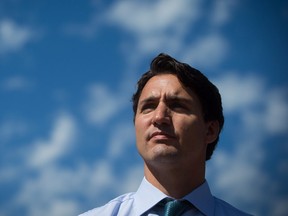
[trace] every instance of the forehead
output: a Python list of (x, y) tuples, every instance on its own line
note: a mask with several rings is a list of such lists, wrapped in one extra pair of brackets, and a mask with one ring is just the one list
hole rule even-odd
[(160, 74), (162, 75), (157, 75), (153, 77), (149, 80), (148, 81), (144, 87), (140, 96), (140, 101), (142, 98), (151, 97), (160, 97), (161, 95), (165, 95), (166, 97), (170, 96), (171, 97), (180, 96), (191, 97), (191, 92), (185, 88), (176, 76), (172, 74)]

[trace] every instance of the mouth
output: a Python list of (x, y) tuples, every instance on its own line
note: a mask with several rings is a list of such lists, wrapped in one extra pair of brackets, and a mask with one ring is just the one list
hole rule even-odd
[(157, 131), (155, 132), (154, 132), (151, 134), (150, 139), (166, 140), (167, 139), (173, 139), (177, 138), (175, 136), (165, 132), (161, 131)]

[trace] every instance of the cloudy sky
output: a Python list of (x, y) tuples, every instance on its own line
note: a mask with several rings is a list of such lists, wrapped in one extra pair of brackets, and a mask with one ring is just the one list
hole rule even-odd
[(190, 64), (203, 72), (218, 86), (223, 97), (224, 110), (226, 121), (219, 145), (212, 159), (207, 164), (207, 178), (214, 194), (241, 209), (257, 215), (270, 215), (281, 216), (288, 215), (288, 123), (288, 93), (287, 89), (288, 71), (288, 2), (279, 0), (274, 1), (224, 0), (212, 1), (204, 0), (160, 0), (156, 1), (126, 0), (121, 1), (87, 0), (42, 0), (0, 0), (0, 216), (51, 216), (68, 216), (75, 215), (102, 204), (123, 193), (136, 190), (143, 176), (142, 162), (136, 150), (130, 98), (135, 89), (135, 84), (140, 75), (147, 70), (151, 59), (163, 51), (179, 60)]

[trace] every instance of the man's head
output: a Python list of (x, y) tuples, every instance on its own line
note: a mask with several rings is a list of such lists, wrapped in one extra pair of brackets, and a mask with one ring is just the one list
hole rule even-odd
[(169, 56), (165, 54), (160, 54), (152, 61), (150, 66), (150, 70), (144, 74), (142, 76), (138, 82), (138, 88), (136, 92), (132, 98), (133, 104), (134, 118), (134, 122), (137, 112), (140, 98), (143, 90), (147, 83), (152, 77), (159, 76), (165, 74), (171, 74), (177, 77), (182, 86), (188, 91), (192, 92), (196, 96), (199, 101), (204, 121), (207, 122), (211, 122), (216, 121), (219, 125), (219, 132), (216, 139), (207, 146), (206, 153), (206, 160), (210, 159), (212, 155), (216, 145), (219, 139), (219, 134), (223, 126), (224, 122), (224, 118), (223, 114), (221, 101), (221, 97), (217, 88), (199, 71), (184, 63), (182, 63)]

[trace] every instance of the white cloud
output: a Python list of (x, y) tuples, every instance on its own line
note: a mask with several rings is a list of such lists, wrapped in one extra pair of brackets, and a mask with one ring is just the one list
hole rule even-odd
[[(95, 11), (87, 25), (73, 27), (73, 31), (90, 37), (95, 35), (95, 32), (101, 31), (103, 26), (113, 27), (125, 33), (125, 37), (121, 42), (120, 47), (124, 53), (129, 62), (139, 62), (139, 59), (143, 59), (145, 56), (161, 52), (165, 52), (174, 55), (182, 56), (187, 63), (191, 61), (196, 64), (203, 65), (211, 67), (221, 63), (227, 55), (229, 48), (229, 42), (221, 35), (220, 27), (229, 21), (235, 8), (238, 4), (238, 0), (221, 0), (210, 3), (199, 0), (185, 0), (181, 1), (167, 0), (154, 1), (128, 0), (118, 1), (105, 7), (99, 3), (95, 4)], [(203, 21), (207, 30), (199, 29), (197, 24)], [(197, 34), (188, 35), (188, 31), (193, 33), (195, 26), (197, 27)], [(198, 34), (202, 35), (198, 40), (193, 37)]]
[(241, 142), (236, 143), (237, 145), (236, 150), (232, 152), (221, 151), (218, 150), (209, 163), (208, 161), (207, 177), (213, 189), (215, 195), (219, 197), (241, 209), (257, 215), (259, 214), (259, 208), (264, 202), (267, 206), (269, 199), (264, 196), (270, 194), (271, 196), (271, 191), (269, 185), (271, 181), (270, 177), (262, 170), (261, 166), (263, 162), (263, 149), (261, 145), (254, 140), (250, 142), (246, 139)]
[(100, 196), (104, 196), (107, 191), (117, 191), (117, 186), (119, 189), (119, 182), (115, 177), (112, 168), (112, 164), (105, 160), (95, 160), (95, 163), (89, 164), (80, 162), (76, 167), (72, 168), (62, 167), (56, 164), (51, 164), (38, 170), (37, 176), (26, 178), (26, 179), (14, 200), (14, 204), (24, 206), (28, 212), (28, 215), (35, 216), (40, 214), (44, 216), (52, 215), (55, 216), (63, 216), (78, 215), (80, 210), (80, 201), (75, 197), (84, 197), (88, 203), (101, 202)]
[(222, 96), (224, 111), (226, 117), (232, 114), (236, 115), (240, 120), (240, 124), (237, 124), (237, 130), (245, 127), (246, 135), (239, 136), (244, 132), (239, 132), (235, 134), (238, 137), (246, 136), (257, 140), (266, 140), (264, 138), (272, 135), (287, 134), (288, 130), (287, 122), (288, 120), (288, 116), (287, 109), (288, 111), (287, 88), (285, 87), (269, 87), (263, 77), (254, 75), (242, 75), (234, 73), (230, 74), (225, 74), (217, 79), (215, 83), (219, 88)]
[(62, 216), (75, 215), (78, 213), (79, 205), (77, 201), (73, 199), (73, 193), (79, 193), (80, 187), (84, 185), (81, 179), (87, 177), (87, 175), (80, 166), (78, 170), (67, 169), (52, 165), (39, 170), (37, 177), (33, 178), (27, 178), (20, 190), (19, 193), (15, 199), (15, 203), (19, 205), (24, 205), (27, 211), (28, 211), (28, 215), (35, 216), (40, 214), (44, 216), (49, 215)]
[(121, 189), (119, 186), (118, 190), (120, 194), (136, 191), (139, 186), (144, 175), (143, 166), (143, 165), (141, 162), (140, 164), (134, 163), (136, 164), (131, 164), (128, 170), (126, 171), (125, 176), (122, 180), (121, 178)]
[(267, 133), (271, 134), (284, 133), (288, 131), (288, 127), (287, 123), (288, 119), (288, 112), (287, 114), (288, 107), (287, 92), (288, 92), (287, 88), (277, 87), (268, 87), (263, 77), (249, 74), (243, 75), (233, 72), (231, 73), (226, 73), (214, 81), (222, 96), (223, 105), (225, 114), (238, 113), (241, 117), (247, 127), (252, 131), (256, 133)]
[(186, 0), (177, 2), (172, 0), (148, 1), (150, 2), (136, 1), (126, 1), (128, 0), (118, 2), (108, 11), (107, 16), (107, 20), (119, 25), (125, 29), (138, 35), (144, 35), (162, 32), (164, 32), (172, 27), (174, 28), (183, 24), (184, 21), (185, 25), (191, 23), (191, 19), (197, 19), (199, 15), (200, 9), (199, 5), (201, 1), (196, 0), (192, 1)]
[[(232, 1), (222, 0), (212, 3), (211, 10), (203, 1), (195, 0), (176, 1), (172, 0), (148, 1), (137, 1), (125, 0), (116, 2), (108, 7), (102, 8), (101, 12), (97, 10), (88, 25), (78, 29), (76, 32), (84, 32), (90, 36), (96, 29), (101, 30), (102, 26), (110, 26), (118, 28), (123, 32), (130, 34), (121, 43), (122, 51), (125, 53), (125, 57), (129, 59), (129, 62), (137, 62), (145, 56), (161, 52), (165, 52), (174, 55), (178, 53), (190, 62), (207, 66), (214, 66), (222, 62), (228, 51), (228, 43), (225, 39), (219, 32), (219, 26), (228, 21), (236, 4), (236, 0)], [(192, 40), (187, 37), (187, 32), (193, 32), (195, 25), (204, 18), (207, 18), (208, 36), (201, 37), (198, 41)]]
[(76, 126), (74, 121), (72, 117), (65, 113), (62, 113), (57, 119), (54, 126), (49, 138), (46, 140), (40, 140), (36, 141), (33, 145), (33, 149), (29, 157), (29, 164), (33, 167), (40, 167), (52, 163), (64, 154), (68, 149), (74, 141), (76, 133)]
[(10, 20), (3, 20), (1, 21), (0, 22), (0, 54), (4, 54), (13, 51), (17, 51), (20, 49), (30, 41), (33, 39), (34, 35), (33, 29), (32, 31), (31, 28), (25, 26), (21, 26), (15, 23), (14, 21)]
[(125, 103), (124, 104), (125, 101), (120, 94), (110, 92), (110, 91), (106, 86), (99, 84), (101, 85), (96, 84), (88, 88), (88, 98), (86, 102), (85, 100), (84, 108), (85, 114), (88, 121), (97, 125), (100, 125), (111, 119), (117, 112), (121, 111)]
[(261, 77), (242, 75), (240, 73), (230, 72), (231, 73), (226, 73), (213, 82), (218, 87), (221, 94), (222, 95), (223, 105), (225, 113), (235, 112), (241, 110), (246, 107), (250, 108), (251, 105), (259, 103), (263, 99), (264, 87), (263, 82)]
[[(210, 168), (213, 169), (213, 183), (219, 191), (224, 191), (226, 199), (235, 203), (239, 200), (247, 202), (253, 202), (257, 201), (262, 198), (263, 185), (265, 186), (269, 183), (267, 180), (267, 176), (263, 172), (260, 166), (263, 161), (264, 157), (264, 152), (260, 145), (257, 141), (253, 139), (249, 141), (245, 139), (241, 142), (238, 142), (235, 144), (236, 148), (233, 152), (227, 152), (221, 151), (217, 152), (209, 164)], [(257, 185), (252, 183), (257, 180)]]
[(122, 41), (122, 45), (123, 51), (129, 50), (131, 52), (126, 52), (125, 56), (130, 59), (134, 59), (136, 54), (139, 58), (143, 56), (160, 50), (171, 53), (176, 52), (183, 48), (185, 34), (192, 29), (195, 22), (200, 18), (202, 11), (202, 6), (203, 2), (199, 0), (189, 0), (177, 1), (171, 0), (149, 1), (141, 1), (126, 0), (122, 1), (118, 1), (108, 7), (104, 8), (100, 11), (98, 9), (98, 4), (95, 10), (95, 13), (87, 24), (69, 27), (67, 28), (69, 32), (77, 32), (78, 34), (90, 37), (101, 30), (102, 26), (110, 26), (118, 28), (124, 32), (129, 33), (129, 37)]
[(54, 216), (66, 216), (77, 215), (79, 207), (79, 205), (77, 201), (75, 200), (64, 199), (58, 198), (51, 200), (47, 206), (47, 203), (46, 203), (42, 206), (39, 209), (39, 206), (35, 206), (35, 208), (31, 209), (29, 215), (32, 216), (46, 215), (49, 216), (53, 215)]
[[(288, 211), (287, 206), (287, 197), (279, 195), (279, 191), (283, 191), (282, 184), (279, 185), (279, 179), (270, 173), (264, 165), (266, 160), (269, 158), (269, 152), (267, 156), (267, 150), (263, 144), (265, 139), (265, 135), (259, 134), (252, 138), (246, 135), (248, 128), (245, 128), (246, 125), (242, 125), (243, 131), (237, 131), (243, 135), (243, 139), (238, 141), (234, 140), (235, 144), (234, 150), (227, 151), (219, 149), (215, 152), (212, 160), (208, 162), (207, 174), (207, 178), (216, 196), (221, 198), (235, 206), (254, 215), (275, 215), (279, 216), (286, 215)], [(262, 139), (258, 138), (262, 135)]]
[(277, 89), (273, 90), (267, 94), (265, 94), (264, 99), (267, 103), (266, 114), (263, 119), (266, 126), (267, 131), (273, 134), (278, 133), (284, 133), (284, 134), (288, 132), (288, 99), (287, 95), (288, 93), (288, 89), (284, 88), (285, 89)]
[(96, 193), (97, 194), (100, 194), (104, 192), (108, 189), (112, 191), (115, 190), (115, 186), (117, 185), (116, 178), (113, 171), (111, 161), (105, 160), (96, 160), (94, 165), (90, 171), (91, 171), (87, 177), (86, 182), (88, 179), (88, 185), (91, 188), (87, 187), (86, 191), (90, 197), (97, 197)]
[[(237, 132), (233, 135), (231, 144), (236, 147), (224, 151), (219, 146), (213, 158), (208, 164), (208, 180), (210, 177), (214, 189), (220, 194), (223, 199), (235, 204), (240, 203), (250, 212), (260, 216), (264, 206), (266, 206), (267, 215), (286, 215), (282, 213), (288, 210), (284, 208), (287, 198), (279, 198), (277, 194), (279, 190), (278, 179), (276, 179), (264, 169), (264, 165), (270, 156), (267, 152), (266, 140), (272, 134), (287, 133), (287, 110), (288, 106), (287, 95), (287, 89), (279, 87), (269, 87), (261, 76), (252, 76), (248, 74), (232, 73), (219, 77), (215, 83), (219, 88), (223, 98), (224, 110), (226, 113), (226, 118), (229, 118), (230, 114), (236, 114), (239, 118), (236, 122)], [(271, 204), (271, 200), (279, 200), (279, 206)], [(285, 174), (281, 173), (279, 175), (285, 176)], [(273, 148), (272, 144), (269, 148)]]
[(129, 1), (120, 1), (113, 5), (105, 14), (106, 22), (118, 26), (132, 34), (135, 40), (133, 44), (129, 43), (132, 47), (137, 49), (136, 53), (139, 55), (154, 52), (157, 50), (163, 50), (171, 52), (177, 51), (181, 46), (183, 37), (187, 31), (192, 29), (192, 25), (199, 17), (201, 13), (201, 1), (196, 0), (192, 1), (187, 0), (181, 1), (175, 1), (171, 0), (165, 1), (164, 0), (158, 1), (151, 1), (147, 2), (141, 1)]
[(2, 89), (6, 91), (21, 91), (26, 90), (32, 87), (33, 83), (29, 80), (26, 78), (19, 76), (14, 76), (2, 81), (1, 86)]
[(127, 152), (127, 147), (130, 147), (131, 143), (133, 143), (134, 137), (134, 128), (132, 122), (130, 123), (123, 123), (119, 125), (116, 125), (114, 129), (112, 130), (111, 139), (109, 142), (109, 146), (107, 154), (108, 158), (115, 159), (126, 154), (124, 153)]
[(235, 3), (232, 3), (225, 0), (218, 2), (213, 5), (210, 19), (207, 25), (210, 25), (212, 30), (208, 34), (193, 40), (187, 41), (187, 31), (193, 32), (194, 25), (204, 17), (204, 3), (200, 1), (171, 1), (141, 2), (135, 1), (121, 1), (111, 7), (105, 14), (105, 18), (110, 24), (118, 26), (131, 34), (133, 39), (128, 42), (124, 42), (123, 50), (135, 50), (132, 54), (126, 56), (132, 60), (135, 60), (135, 53), (138, 58), (158, 52), (164, 52), (176, 55), (178, 52), (184, 61), (207, 67), (212, 67), (223, 62), (229, 51), (229, 42), (221, 35), (217, 29), (219, 25), (228, 21)]
[(212, 2), (214, 3), (210, 18), (212, 23), (217, 26), (220, 25), (222, 25), (228, 21), (231, 16), (231, 14), (237, 3), (238, 3), (237, 0), (220, 0)]
[(186, 47), (183, 52), (183, 58), (182, 58), (184, 62), (191, 62), (193, 66), (194, 65), (206, 67), (212, 67), (219, 64), (223, 62), (228, 52), (229, 46), (228, 42), (225, 38), (218, 34), (211, 34), (206, 36), (202, 37), (197, 41), (195, 41), (191, 44)]
[[(30, 216), (32, 216), (40, 214), (44, 216), (49, 215), (61, 216), (76, 215), (80, 213), (80, 201), (74, 197), (76, 195), (82, 197), (94, 206), (98, 201), (100, 205), (103, 200), (98, 198), (107, 195), (107, 191), (114, 193), (119, 190), (119, 181), (115, 176), (115, 172), (112, 160), (117, 160), (117, 156), (123, 156), (123, 146), (129, 142), (131, 138), (131, 125), (121, 125), (115, 126), (115, 133), (112, 133), (113, 137), (110, 141), (110, 149), (107, 153), (107, 159), (103, 160), (96, 158), (94, 163), (90, 164), (80, 162), (74, 167), (62, 167), (57, 162), (69, 149), (75, 138), (75, 134), (79, 128), (76, 128), (76, 123), (73, 117), (64, 112), (59, 114), (55, 121), (50, 134), (46, 139), (42, 139), (33, 143), (32, 147), (25, 151), (24, 160), (28, 160), (28, 167), (25, 167), (25, 163), (16, 169), (21, 169), (38, 168), (33, 170), (37, 172), (37, 176), (31, 176), (27, 175), (13, 203), (18, 206), (24, 206)], [(90, 93), (91, 101), (98, 101), (93, 106), (96, 110), (106, 112), (110, 105), (116, 111), (109, 111), (105, 118), (108, 118), (122, 106), (117, 103), (123, 100), (113, 94), (105, 87), (93, 86)], [(7, 169), (4, 174), (8, 175), (6, 178), (10, 178), (9, 175), (16, 175), (15, 168), (12, 168), (13, 173), (9, 174)], [(116, 149), (119, 143), (122, 149)], [(128, 181), (132, 182), (132, 176), (130, 176)], [(123, 140), (120, 144), (117, 139)]]
[(264, 99), (260, 103), (256, 103), (253, 105), (259, 106), (258, 110), (248, 109), (244, 109), (241, 114), (246, 127), (250, 129), (251, 134), (255, 133), (259, 134), (263, 133), (267, 136), (270, 135), (287, 134), (288, 130), (288, 124), (287, 126), (288, 116), (287, 112), (288, 108), (288, 101), (286, 96), (286, 92), (284, 92), (271, 90), (262, 92), (262, 96), (261, 99)]

